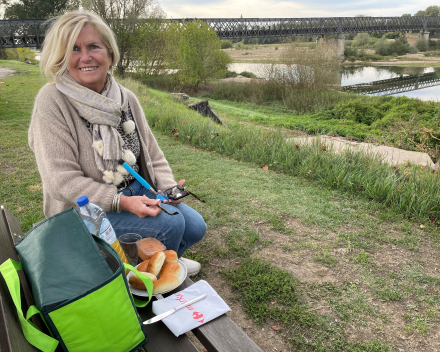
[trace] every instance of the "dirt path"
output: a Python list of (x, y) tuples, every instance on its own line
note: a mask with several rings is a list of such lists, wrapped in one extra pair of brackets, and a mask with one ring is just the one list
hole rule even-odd
[(10, 76), (12, 76), (15, 72), (15, 71), (10, 69), (4, 68), (0, 68), (0, 78), (4, 78)]

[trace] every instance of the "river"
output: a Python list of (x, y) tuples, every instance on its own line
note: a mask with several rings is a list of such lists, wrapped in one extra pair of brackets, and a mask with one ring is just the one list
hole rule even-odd
[[(383, 95), (404, 96), (426, 100), (439, 101), (440, 93), (440, 67), (415, 67), (393, 66), (348, 66), (341, 68), (338, 79), (342, 87), (346, 90), (351, 90), (359, 93), (371, 95)], [(260, 77), (263, 76), (264, 69), (269, 64), (247, 63), (232, 63), (229, 67), (229, 71), (234, 71), (238, 73), (245, 71), (250, 72)]]

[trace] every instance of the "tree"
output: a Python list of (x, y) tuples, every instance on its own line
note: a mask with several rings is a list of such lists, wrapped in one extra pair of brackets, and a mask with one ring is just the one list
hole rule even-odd
[(136, 32), (136, 36), (132, 38), (134, 47), (133, 52), (133, 57), (142, 63), (136, 66), (136, 71), (148, 75), (157, 75), (161, 73), (165, 66), (166, 44), (165, 28), (166, 22), (161, 19), (149, 19), (144, 22), (140, 23)]
[(135, 54), (134, 52), (137, 35), (137, 30), (143, 21), (150, 18), (160, 18), (164, 17), (163, 12), (155, 0), (82, 0), (82, 6), (86, 9), (90, 10), (98, 14), (112, 29), (116, 36), (120, 53), (120, 59), (117, 65), (117, 70), (120, 74), (124, 74), (126, 70), (129, 66)]
[(402, 17), (411, 17), (411, 14), (402, 14)]
[(226, 72), (228, 65), (231, 61), (228, 55), (221, 50), (221, 42), (213, 29), (209, 27), (207, 23), (195, 19), (194, 21), (181, 23), (171, 23), (168, 28), (167, 33), (167, 58), (169, 62), (170, 68), (178, 69), (177, 76), (181, 84), (187, 84), (196, 89), (200, 83), (210, 78), (216, 78), (223, 77)]
[(439, 17), (440, 15), (440, 7), (438, 6), (428, 6), (425, 11), (421, 10), (419, 11), (413, 16), (435, 17)]
[(68, 10), (78, 9), (80, 0), (19, 0), (13, 3), (8, 0), (0, 0), (5, 7), (4, 14), (4, 19), (46, 19), (63, 13)]

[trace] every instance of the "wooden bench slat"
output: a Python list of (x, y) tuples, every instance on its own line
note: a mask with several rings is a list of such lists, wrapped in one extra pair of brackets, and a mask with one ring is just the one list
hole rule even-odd
[(6, 318), (6, 307), (4, 303), (3, 304), (2, 292), (0, 292), (0, 352), (8, 352), (12, 351), (12, 348), (10, 342), (9, 337), (7, 333), (8, 329)]
[[(11, 212), (2, 205), (1, 204), (0, 209), (1, 214), (0, 215), (3, 219), (9, 239), (7, 239), (11, 244), (9, 252), (9, 257), (5, 257), (5, 259), (1, 260), (0, 263), (2, 263), (9, 258), (19, 262), (19, 258), (14, 248), (14, 244), (18, 242), (23, 235), (19, 221)], [(31, 291), (24, 274), (21, 270), (18, 273), (20, 281), (22, 306), (24, 313), (28, 308), (28, 307), (35, 304), (32, 295)], [(50, 333), (39, 315), (34, 315), (31, 320), (39, 329), (47, 333)], [(4, 258), (1, 255), (0, 258)]]
[[(0, 274), (0, 313), (1, 317), (0, 328), (0, 351), (16, 352), (39, 351), (31, 345), (25, 340), (15, 307), (6, 284), (2, 276)], [(17, 254), (14, 249), (12, 240), (10, 236), (10, 229), (6, 221), (7, 221), (5, 210), (1, 205), (0, 224), (0, 254), (0, 264), (10, 258), (17, 260), (18, 258)], [(24, 305), (24, 311), (27, 311), (27, 304), (22, 295), (22, 305)], [(21, 235), (21, 227), (19, 232)], [(24, 274), (20, 279), (24, 278)]]

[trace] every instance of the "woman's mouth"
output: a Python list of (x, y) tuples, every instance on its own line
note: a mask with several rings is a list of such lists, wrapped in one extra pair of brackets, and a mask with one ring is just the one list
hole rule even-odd
[(85, 67), (79, 69), (82, 71), (92, 71), (97, 69), (99, 67), (95, 66), (97, 67)]

